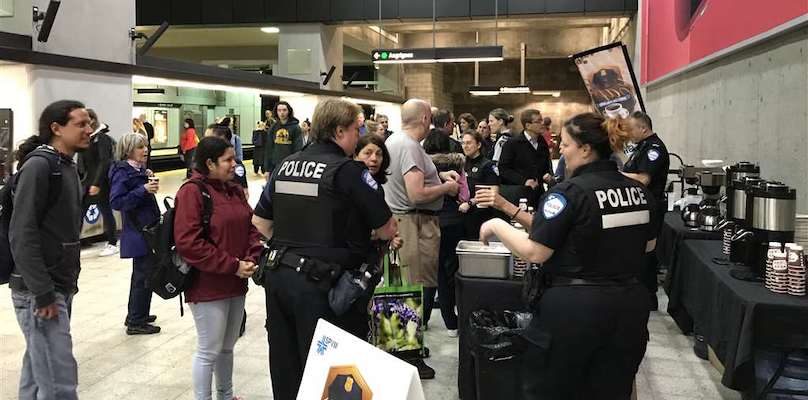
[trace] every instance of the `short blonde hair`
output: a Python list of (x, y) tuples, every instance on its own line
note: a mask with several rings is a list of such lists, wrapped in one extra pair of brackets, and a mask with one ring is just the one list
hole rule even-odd
[(117, 158), (124, 161), (128, 159), (131, 154), (137, 149), (143, 147), (147, 147), (148, 143), (148, 139), (145, 135), (138, 133), (128, 133), (118, 139), (117, 148)]
[(311, 133), (317, 142), (324, 142), (335, 137), (337, 129), (337, 127), (347, 127), (356, 122), (361, 111), (361, 107), (349, 101), (338, 99), (326, 99), (317, 105), (312, 116)]

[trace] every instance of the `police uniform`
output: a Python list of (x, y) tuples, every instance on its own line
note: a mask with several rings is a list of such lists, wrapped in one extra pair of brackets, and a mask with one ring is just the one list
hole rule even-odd
[[(655, 237), (659, 235), (667, 208), (667, 203), (665, 195), (665, 189), (670, 162), (668, 150), (657, 134), (653, 134), (638, 143), (634, 152), (623, 168), (624, 173), (647, 173), (651, 179), (648, 187), (655, 200), (653, 211), (657, 214), (654, 219), (655, 223), (653, 228), (656, 233)], [(658, 262), (655, 251), (651, 251), (648, 255), (641, 279), (651, 294), (652, 302), (652, 309), (656, 309), (656, 293), (658, 288), (657, 277)]]
[(257, 205), (255, 215), (273, 221), (273, 236), (270, 248), (276, 251), (278, 263), (266, 273), (265, 280), (270, 356), (270, 368), (274, 397), (279, 400), (294, 399), (301, 381), (306, 359), (318, 319), (323, 318), (349, 331), (354, 331), (358, 328), (350, 324), (364, 320), (352, 314), (367, 311), (352, 309), (345, 315), (336, 317), (329, 305), (328, 292), (342, 269), (352, 269), (360, 266), (368, 254), (353, 249), (348, 243), (349, 239), (361, 236), (370, 237), (372, 229), (383, 227), (392, 215), (379, 191), (377, 184), (363, 163), (350, 160), (338, 145), (330, 142), (314, 143), (303, 151), (291, 155), (278, 164)]
[(241, 161), (236, 160), (236, 164), (234, 172), (234, 176), (233, 181), (240, 185), (247, 190), (248, 186), (246, 175), (246, 169)]
[(533, 318), (525, 336), (529, 343), (524, 359), (522, 380), (526, 399), (628, 399), (632, 391), (634, 377), (647, 347), (648, 293), (636, 278), (643, 265), (646, 244), (653, 236), (651, 229), (651, 196), (641, 184), (620, 174), (614, 161), (602, 160), (579, 167), (571, 178), (553, 187), (541, 201), (533, 222), (529, 239), (555, 250), (553, 254), (541, 267), (549, 283), (533, 312)]
[[(476, 190), (476, 185), (500, 185), (500, 179), (495, 170), (495, 163), (481, 154), (476, 159), (466, 158), (465, 171), (471, 196), (474, 197)], [(469, 240), (478, 240), (481, 225), (486, 221), (494, 217), (494, 210), (491, 208), (478, 208), (472, 204), (464, 219), (465, 225), (465, 237)]]

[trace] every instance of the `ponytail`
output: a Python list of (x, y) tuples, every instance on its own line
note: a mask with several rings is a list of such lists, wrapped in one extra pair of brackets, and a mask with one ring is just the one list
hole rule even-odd
[(629, 135), (624, 126), (624, 122), (625, 120), (617, 118), (606, 118), (601, 125), (602, 129), (607, 133), (610, 146), (613, 152), (623, 152), (625, 145), (629, 140)]
[(589, 144), (596, 153), (600, 159), (608, 159), (615, 150), (623, 151), (620, 146), (624, 145), (627, 140), (627, 133), (621, 128), (619, 120), (609, 120), (598, 114), (592, 113), (583, 113), (575, 116), (565, 123), (565, 128), (569, 136), (580, 145)]
[(504, 122), (505, 126), (507, 126), (514, 121), (514, 117), (507, 112), (507, 111), (502, 108), (497, 108), (493, 110), (489, 113), (489, 114), (499, 120), (501, 120)]
[(22, 166), (24, 161), (29, 154), (33, 151), (40, 146), (48, 143), (43, 142), (40, 136), (36, 135), (32, 135), (23, 142), (19, 144), (18, 148), (14, 153), (14, 161), (18, 162), (16, 169), (19, 170)]

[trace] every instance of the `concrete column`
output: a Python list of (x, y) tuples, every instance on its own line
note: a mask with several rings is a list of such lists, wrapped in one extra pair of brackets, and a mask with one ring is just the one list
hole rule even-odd
[(404, 64), (404, 73), (405, 97), (410, 98), (418, 98), (429, 101), (433, 106), (441, 108), (452, 109), (453, 105), (453, 101), (450, 93), (444, 88), (443, 65), (436, 63), (434, 64)]
[(278, 49), (278, 67), (275, 75), (314, 82), (322, 82), (321, 72), (327, 72), (333, 64), (336, 69), (329, 84), (323, 88), (334, 90), (342, 90), (343, 52), (343, 32), (336, 27), (326, 26), (322, 24), (295, 24), (281, 26), (280, 31)]

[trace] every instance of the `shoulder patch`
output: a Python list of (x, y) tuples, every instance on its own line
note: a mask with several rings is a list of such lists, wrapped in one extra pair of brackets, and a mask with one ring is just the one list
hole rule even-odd
[(245, 173), (245, 169), (243, 165), (237, 164), (235, 167), (235, 175), (239, 177), (244, 177), (246, 172)]
[(567, 203), (567, 199), (562, 194), (558, 193), (551, 193), (545, 198), (543, 206), (543, 214), (545, 219), (549, 220), (559, 215), (566, 207)]
[(365, 183), (366, 184), (370, 187), (375, 190), (378, 190), (378, 184), (375, 179), (370, 173), (367, 169), (363, 171), (362, 178)]
[(657, 150), (653, 149), (651, 150), (649, 150), (647, 154), (648, 158), (650, 161), (654, 161), (658, 159), (660, 154), (659, 153)]

